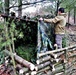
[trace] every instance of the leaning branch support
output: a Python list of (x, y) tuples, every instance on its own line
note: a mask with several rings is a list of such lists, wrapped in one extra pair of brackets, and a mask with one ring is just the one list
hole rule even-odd
[[(28, 68), (32, 71), (35, 69), (35, 65), (31, 63), (17, 55), (13, 53), (12, 54), (17, 62)], [(5, 53), (10, 56), (11, 56), (11, 54), (8, 50), (4, 50), (4, 54)]]

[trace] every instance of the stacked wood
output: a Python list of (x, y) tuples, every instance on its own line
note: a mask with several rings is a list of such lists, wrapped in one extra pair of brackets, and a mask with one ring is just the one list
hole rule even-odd
[[(35, 65), (25, 60), (19, 56), (15, 54), (12, 54), (13, 55), (15, 60), (19, 63), (28, 68), (31, 70), (34, 70), (35, 69)], [(10, 56), (11, 56), (11, 53), (7, 50), (4, 50), (4, 52)]]
[(46, 56), (46, 57), (41, 58), (35, 62), (38, 64), (45, 62), (51, 59), (51, 57), (50, 56)]
[(66, 47), (64, 48), (51, 51), (48, 51), (44, 53), (39, 53), (38, 57), (39, 55), (39, 57), (50, 54), (58, 52), (64, 51), (68, 50), (68, 52), (70, 48), (71, 49), (72, 47), (72, 49), (76, 47), (76, 45), (71, 45), (73, 46)]
[[(76, 45), (72, 45), (74, 46), (66, 47), (64, 48), (51, 51), (48, 51), (44, 53), (40, 53), (38, 54), (39, 58), (39, 60), (37, 60), (37, 63), (38, 65), (44, 63), (45, 61), (45, 63), (49, 61), (50, 61), (50, 66), (52, 67), (46, 66), (46, 67), (39, 70), (38, 73), (40, 70), (40, 72), (45, 70), (49, 70), (50, 68), (51, 72), (51, 75), (59, 73), (63, 73), (63, 75), (64, 75), (64, 73), (68, 74), (71, 70), (72, 71), (73, 68), (72, 67), (74, 64), (72, 63), (69, 65), (68, 59), (71, 58), (71, 57), (75, 57), (76, 55), (76, 53), (74, 53), (70, 55), (68, 55), (68, 52), (72, 52), (76, 50)], [(65, 61), (60, 58), (63, 54), (64, 55), (66, 60), (68, 62), (64, 63), (64, 62)], [(58, 59), (58, 62), (54, 62), (54, 60), (55, 60)], [(45, 56), (46, 56), (46, 57), (45, 58)], [(42, 57), (44, 58), (41, 58)], [(76, 61), (74, 62), (75, 63)], [(53, 63), (52, 64), (52, 62), (53, 62)], [(60, 65), (60, 66), (59, 67), (59, 65)], [(67, 58), (67, 59), (66, 59), (66, 58)]]
[[(69, 62), (69, 58), (76, 57), (76, 53), (75, 52), (73, 54), (73, 50), (74, 52), (76, 50), (76, 45), (72, 46), (64, 48), (51, 51), (48, 51), (44, 53), (38, 53), (38, 55), (39, 59), (35, 62), (38, 64), (35, 64), (35, 65), (27, 61), (15, 54), (12, 54), (17, 62), (21, 65), (24, 65), (22, 67), (18, 66), (16, 67), (19, 67), (19, 75), (37, 75), (41, 73), (46, 71), (50, 71), (50, 75), (61, 74), (62, 75), (66, 74), (64, 75), (70, 75), (70, 73), (71, 73), (73, 69), (76, 69), (72, 66), (76, 63), (76, 58), (73, 62), (72, 60), (70, 64)], [(64, 60), (61, 59), (61, 56), (64, 55), (66, 60), (68, 61), (65, 63)], [(11, 56), (10, 52), (6, 50), (4, 51), (7, 55)], [(70, 55), (69, 53), (70, 51)]]
[(48, 61), (46, 62), (36, 66), (36, 71), (37, 71), (44, 68), (45, 67), (50, 65), (50, 61)]

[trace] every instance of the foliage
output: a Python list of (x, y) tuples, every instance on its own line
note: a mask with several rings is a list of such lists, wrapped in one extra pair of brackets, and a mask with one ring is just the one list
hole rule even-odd
[[(19, 56), (21, 56), (29, 61), (34, 62), (35, 60), (33, 59), (36, 59), (36, 53), (34, 53), (36, 48), (36, 45), (32, 46), (34, 47), (28, 47), (24, 48), (22, 47), (20, 48), (19, 46), (23, 45), (24, 46), (28, 44), (29, 44), (29, 43), (33, 45), (33, 43), (32, 43), (30, 42), (34, 42), (33, 39), (35, 38), (36, 39), (36, 34), (37, 34), (36, 31), (37, 31), (35, 27), (37, 25), (34, 25), (34, 27), (31, 27), (31, 25), (28, 21), (27, 26), (24, 20), (24, 22), (17, 20), (13, 18), (14, 19), (8, 18), (6, 22), (6, 18), (5, 20), (0, 19), (2, 20), (0, 23), (0, 32), (1, 30), (0, 35), (1, 33), (0, 38), (0, 49), (1, 51), (5, 48), (9, 50), (10, 50), (11, 54), (13, 51), (14, 53), (17, 47), (14, 46), (18, 46), (18, 48), (17, 53), (18, 51)], [(15, 64), (14, 57), (11, 55), (12, 60), (14, 68), (15, 70)], [(20, 51), (21, 49), (25, 50), (26, 49), (25, 53), (27, 54), (24, 54), (24, 51)], [(2, 62), (2, 58), (3, 58), (1, 55), (1, 60)], [(17, 73), (13, 74), (16, 75), (16, 74)], [(33, 36), (35, 35), (35, 37)], [(35, 39), (35, 42), (36, 42), (36, 41)], [(34, 43), (35, 44), (37, 43), (35, 43)]]
[(36, 47), (34, 46), (29, 46), (31, 45), (27, 46), (20, 46), (16, 49), (16, 53), (20, 56), (26, 60), (31, 62), (34, 63), (35, 63), (36, 57)]
[(67, 11), (72, 10), (76, 5), (76, 0), (64, 0), (60, 5), (60, 6), (65, 8), (66, 10)]
[(4, 2), (3, 4), (2, 0), (0, 0), (0, 13), (4, 12), (3, 11), (3, 6)]

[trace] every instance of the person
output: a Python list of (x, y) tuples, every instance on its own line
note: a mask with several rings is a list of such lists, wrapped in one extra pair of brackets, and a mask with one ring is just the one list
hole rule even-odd
[[(46, 22), (56, 23), (55, 24), (55, 41), (57, 45), (58, 49), (62, 48), (62, 40), (65, 34), (65, 30), (66, 20), (66, 13), (64, 12), (64, 8), (59, 8), (58, 11), (58, 15), (54, 18), (48, 19), (44, 18), (40, 18), (40, 20), (42, 20)], [(55, 44), (55, 46), (56, 46), (56, 45)]]
[(15, 12), (11, 12), (11, 16), (13, 17), (17, 17), (16, 16)]

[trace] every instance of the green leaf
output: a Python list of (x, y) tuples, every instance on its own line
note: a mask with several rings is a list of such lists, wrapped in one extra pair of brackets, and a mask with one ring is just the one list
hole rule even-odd
[(22, 32), (19, 34), (19, 38), (23, 38), (23, 34)]

